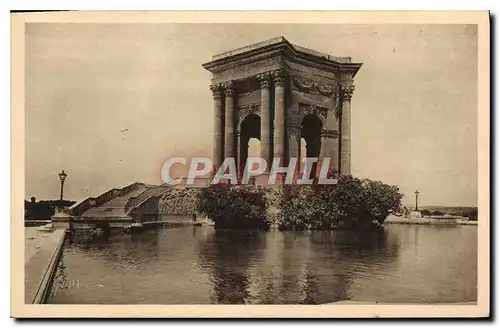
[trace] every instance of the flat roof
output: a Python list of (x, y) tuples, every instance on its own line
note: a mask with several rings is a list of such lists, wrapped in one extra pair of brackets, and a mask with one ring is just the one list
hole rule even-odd
[(214, 55), (212, 58), (213, 61), (234, 56), (240, 54), (260, 48), (274, 44), (283, 43), (287, 43), (297, 51), (311, 55), (342, 63), (351, 63), (351, 57), (338, 57), (310, 49), (290, 43), (287, 39), (282, 36), (281, 36), (263, 41), (228, 51), (218, 54)]

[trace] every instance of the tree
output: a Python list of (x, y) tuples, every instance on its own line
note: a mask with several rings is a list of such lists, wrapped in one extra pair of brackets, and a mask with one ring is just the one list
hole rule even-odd
[(403, 196), (399, 191), (398, 186), (388, 185), (378, 181), (374, 181), (366, 179), (363, 182), (363, 192), (364, 190), (363, 198), (367, 213), (366, 213), (369, 218), (375, 220), (381, 225), (390, 213), (398, 211), (401, 205), (401, 200)]
[(317, 230), (348, 229), (357, 229), (362, 230), (379, 228), (390, 213), (400, 210), (402, 195), (397, 187), (385, 184), (379, 181), (363, 180), (348, 175), (340, 177), (337, 185), (314, 185), (310, 186), (300, 185), (294, 186), (289, 198), (281, 202), (281, 211), (278, 215), (278, 227), (283, 230), (304, 230), (308, 229)]
[(224, 184), (215, 184), (201, 190), (198, 196), (197, 203), (197, 207), (198, 211), (214, 221), (216, 229), (268, 229), (270, 224), (267, 215), (267, 203), (264, 191), (258, 188), (235, 186)]

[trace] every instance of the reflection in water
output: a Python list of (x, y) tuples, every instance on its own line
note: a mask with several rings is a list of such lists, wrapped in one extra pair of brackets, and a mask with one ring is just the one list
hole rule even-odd
[(315, 304), (350, 299), (348, 291), (353, 271), (358, 270), (357, 274), (368, 275), (372, 265), (382, 258), (384, 262), (394, 262), (397, 257), (397, 243), (389, 244), (387, 233), (370, 233), (362, 236), (347, 232), (284, 232), (272, 231), (268, 233), (239, 234), (220, 232), (214, 234), (212, 239), (201, 243), (200, 250), (203, 265), (210, 269), (216, 295), (216, 303), (258, 303), (281, 304), (286, 303)]
[(263, 239), (263, 235), (258, 232), (225, 232), (215, 231), (210, 237), (200, 243), (200, 254), (201, 266), (207, 268), (210, 272), (210, 279), (214, 287), (213, 296), (212, 300), (214, 303), (229, 304), (238, 304), (245, 303), (249, 296), (249, 281), (247, 272), (253, 252), (262, 247)]
[(233, 304), (318, 304), (343, 300), (422, 303), (474, 301), (477, 296), (477, 227), (464, 226), (452, 227), (435, 227), (400, 225), (390, 225), (384, 232), (363, 234), (342, 231), (328, 232), (281, 232), (273, 230), (266, 232), (217, 232), (211, 227), (187, 227), (152, 230), (140, 234), (128, 235), (118, 233), (95, 239), (72, 239), (66, 246), (59, 272), (60, 281), (68, 287), (64, 292), (52, 293), (50, 303), (171, 304), (197, 304), (210, 303)]

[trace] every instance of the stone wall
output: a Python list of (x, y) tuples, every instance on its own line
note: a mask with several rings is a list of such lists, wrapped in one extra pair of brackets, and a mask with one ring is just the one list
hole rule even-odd
[(158, 203), (158, 212), (157, 212), (160, 216), (167, 215), (188, 215), (198, 214), (197, 207), (197, 196), (201, 189), (191, 188), (186, 188), (184, 189), (174, 189), (170, 190), (163, 194)]

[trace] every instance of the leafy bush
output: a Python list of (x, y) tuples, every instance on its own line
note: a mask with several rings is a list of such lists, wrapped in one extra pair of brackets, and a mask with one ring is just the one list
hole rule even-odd
[(385, 184), (379, 181), (363, 180), (348, 175), (339, 177), (338, 185), (305, 185), (287, 186), (288, 190), (287, 196), (281, 201), (277, 221), (278, 227), (282, 230), (301, 230), (366, 229), (379, 228), (390, 213), (400, 210), (402, 195), (397, 187)]
[(202, 189), (198, 196), (197, 203), (197, 207), (198, 211), (214, 221), (216, 229), (268, 229), (270, 224), (266, 214), (268, 205), (266, 199), (264, 190), (260, 188), (251, 188), (239, 186), (234, 186), (226, 184), (216, 184)]
[(318, 224), (324, 216), (326, 208), (323, 208), (321, 199), (319, 197), (315, 197), (314, 189), (310, 186), (306, 185), (296, 185), (292, 186), (286, 186), (288, 189), (285, 197), (281, 199), (277, 216), (277, 225), (282, 230), (308, 230), (318, 226)]

